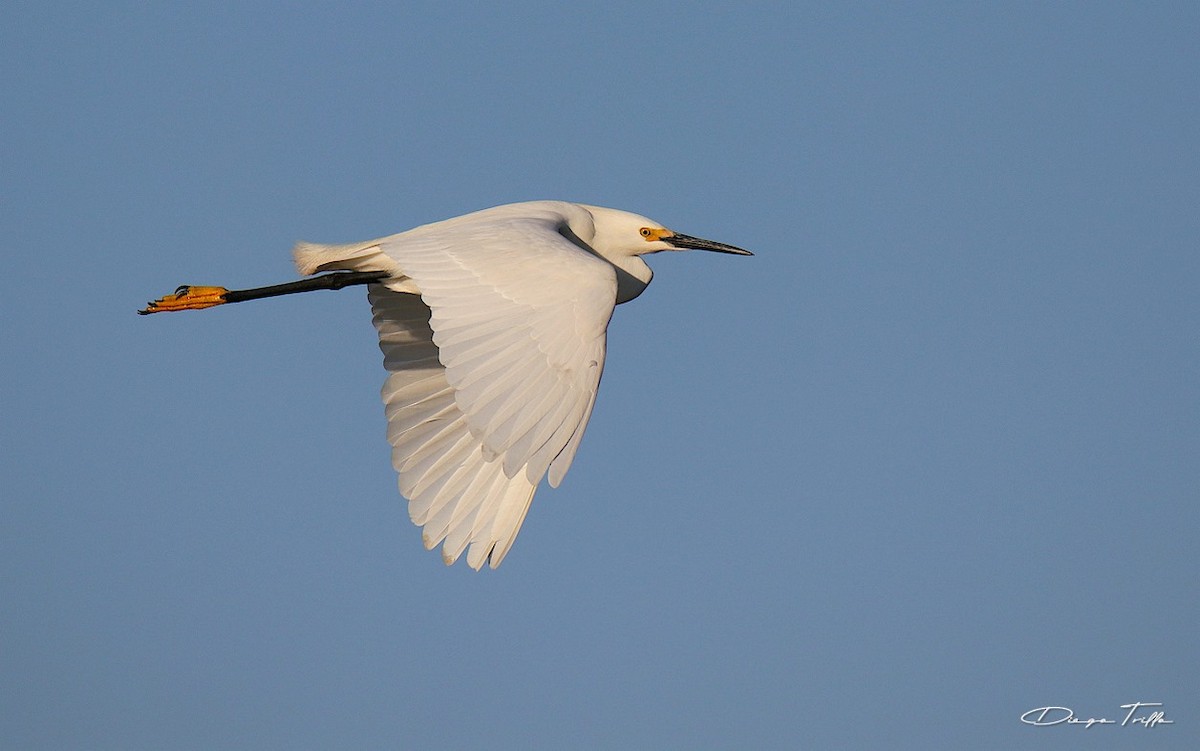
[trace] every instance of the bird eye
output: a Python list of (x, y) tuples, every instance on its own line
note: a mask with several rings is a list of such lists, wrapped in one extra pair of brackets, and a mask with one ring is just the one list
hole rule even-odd
[(652, 229), (644, 227), (640, 231), (641, 236), (647, 239), (652, 239), (654, 234)]

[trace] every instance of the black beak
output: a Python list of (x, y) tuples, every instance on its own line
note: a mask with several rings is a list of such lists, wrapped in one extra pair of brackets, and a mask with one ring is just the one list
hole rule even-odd
[(752, 252), (733, 246), (683, 234), (677, 233), (661, 239), (679, 249), (693, 249), (711, 251), (737, 255), (752, 256)]

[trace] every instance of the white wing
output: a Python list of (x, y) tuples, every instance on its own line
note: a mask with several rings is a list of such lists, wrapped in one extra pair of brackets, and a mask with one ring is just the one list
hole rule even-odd
[[(616, 277), (612, 267), (558, 234), (564, 218), (553, 212), (513, 219), (484, 212), (367, 243), (347, 246), (303, 246), (296, 255), (304, 272), (334, 268), (386, 269), (397, 277), (386, 286), (371, 285), (369, 294), (389, 376), (383, 390), (400, 491), (410, 502), (410, 514), (430, 549), (444, 540), (443, 559), (452, 564), (469, 544), (468, 564), (498, 566), (520, 528), (536, 486), (548, 471), (551, 485), (556, 487), (569, 468), (594, 404), (604, 360), (606, 328), (616, 300)], [(392, 290), (420, 291), (420, 297)]]

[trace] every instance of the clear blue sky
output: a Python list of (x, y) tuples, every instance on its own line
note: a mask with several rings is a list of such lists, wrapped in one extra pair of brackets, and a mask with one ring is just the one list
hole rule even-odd
[[(802, 4), (516, 3), (7, 3), (0, 12), (0, 222), (5, 269), (0, 279), (0, 475), (0, 747), (18, 749), (579, 748), (1200, 748), (1200, 546), (1200, 7), (1193, 3)], [(635, 210), (680, 230), (756, 250), (752, 260), (700, 253), (651, 258), (658, 276), (644, 297), (616, 311), (601, 396), (575, 465), (560, 490), (542, 489), (510, 556), (498, 571), (478, 574), (424, 551), (395, 487), (378, 393), (384, 374), (362, 289), (307, 295), (194, 314), (140, 318), (133, 311), (181, 282), (252, 286), (293, 279), (292, 242), (363, 240), (494, 204), (552, 197)], [(1032, 707), (1069, 706), (1082, 718), (1119, 717), (1128, 701), (1161, 701), (1172, 726), (1028, 727), (1018, 717)]]

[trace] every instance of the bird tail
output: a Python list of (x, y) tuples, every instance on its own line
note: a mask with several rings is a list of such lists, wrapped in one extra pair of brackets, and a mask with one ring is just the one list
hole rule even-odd
[(340, 245), (328, 245), (304, 242), (297, 243), (293, 250), (294, 261), (301, 275), (308, 275), (331, 270), (369, 271), (376, 270), (391, 270), (389, 263), (379, 263), (386, 258), (382, 252), (379, 241), (374, 240), (365, 242)]

